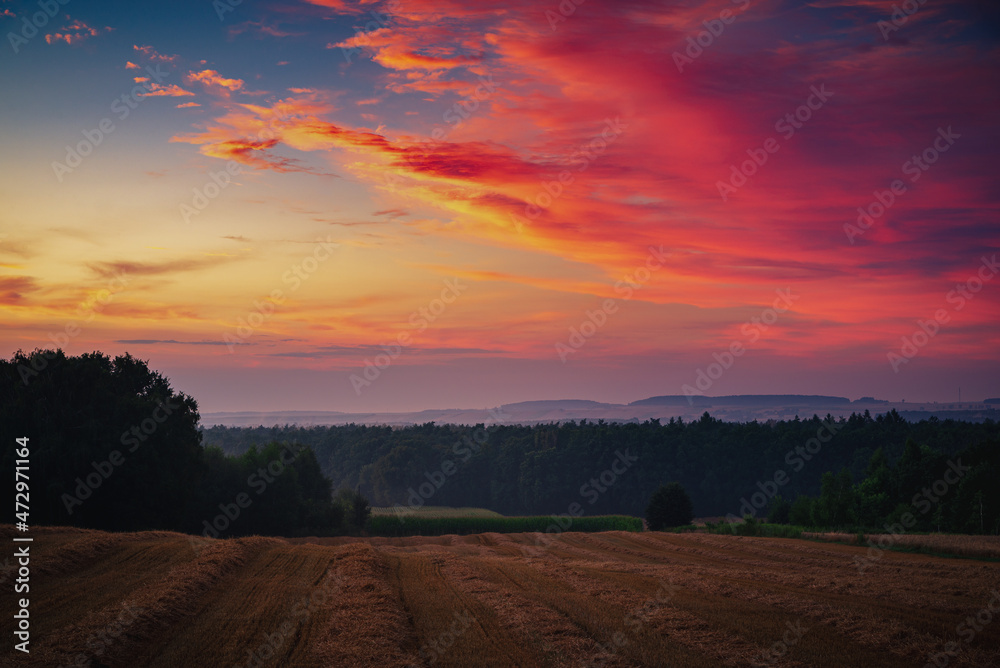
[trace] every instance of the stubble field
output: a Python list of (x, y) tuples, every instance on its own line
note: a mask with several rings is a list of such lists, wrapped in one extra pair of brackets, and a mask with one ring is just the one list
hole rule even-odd
[[(36, 528), (31, 561), (31, 654), (15, 652), (9, 639), (1, 655), (3, 665), (184, 666), (729, 666), (1000, 666), (1000, 566), (996, 562), (945, 558), (799, 540), (696, 534), (625, 533), (493, 534), (430, 537), (293, 539), (253, 538), (210, 541), (168, 532), (117, 534), (61, 528)], [(10, 621), (15, 607), (10, 574), (4, 578), (3, 615)], [(0, 530), (10, 546), (11, 526)]]

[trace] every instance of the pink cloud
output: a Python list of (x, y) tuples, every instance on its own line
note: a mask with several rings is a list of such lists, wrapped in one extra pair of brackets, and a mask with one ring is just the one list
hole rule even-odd
[(48, 44), (51, 44), (62, 41), (69, 45), (81, 42), (88, 38), (99, 35), (102, 31), (107, 32), (113, 31), (111, 27), (106, 27), (102, 29), (94, 28), (79, 20), (73, 20), (67, 25), (61, 28), (55, 33), (45, 35), (45, 39)]
[[(445, 220), (462, 219), (461, 232), (443, 224), (435, 233), (471, 236), (592, 268), (612, 286), (642, 263), (650, 247), (666, 247), (670, 260), (634, 297), (643, 301), (712, 310), (761, 303), (777, 288), (792, 284), (806, 296), (796, 304), (796, 323), (780, 341), (787, 351), (848, 349), (893, 332), (893, 325), (924, 315), (914, 304), (934, 303), (984, 250), (998, 245), (992, 175), (1000, 94), (992, 86), (1000, 52), (977, 44), (949, 45), (926, 31), (910, 31), (906, 41), (883, 41), (874, 23), (891, 13), (891, 2), (826, 2), (824, 10), (841, 20), (798, 18), (794, 25), (776, 3), (752, 3), (712, 45), (680, 68), (674, 53), (684, 53), (704, 23), (735, 3), (718, 1), (652, 10), (649, 3), (590, 1), (552, 23), (535, 2), (409, 0), (392, 13), (390, 27), (355, 35), (331, 47), (367, 50), (384, 71), (353, 103), (360, 107), (386, 92), (427, 91), (435, 108), (422, 132), (393, 128), (393, 117), (379, 118), (391, 127), (375, 133), (347, 126), (329, 104), (298, 107), (292, 102), (230, 110), (192, 141), (207, 155), (237, 158), (262, 169), (288, 170), (281, 146), (302, 152), (348, 150), (359, 176), (440, 211)], [(902, 173), (902, 165), (933, 142), (939, 128), (952, 126), (963, 138), (853, 245), (843, 227)], [(724, 200), (719, 188), (750, 160), (749, 172)], [(489, 75), (497, 82), (496, 91), (478, 98), (476, 82)], [(238, 141), (267, 126), (267, 144), (243, 145)], [(995, 313), (988, 308), (970, 317), (981, 324)], [(815, 90), (831, 91), (817, 107)], [(761, 153), (769, 139), (779, 148)]]
[(165, 55), (158, 52), (152, 47), (147, 45), (143, 46), (133, 45), (133, 50), (142, 54), (147, 58), (155, 62), (173, 62), (178, 59), (178, 55)]

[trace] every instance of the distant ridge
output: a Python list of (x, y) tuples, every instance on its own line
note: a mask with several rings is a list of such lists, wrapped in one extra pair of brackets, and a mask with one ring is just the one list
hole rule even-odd
[(801, 406), (819, 405), (824, 406), (850, 404), (850, 399), (844, 397), (817, 395), (733, 395), (713, 397), (676, 395), (664, 395), (631, 402), (629, 406), (650, 405), (681, 405), (714, 406)]
[(592, 408), (612, 406), (619, 406), (622, 404), (613, 404), (589, 400), (573, 399), (568, 399), (564, 400), (538, 400), (518, 402), (509, 404), (504, 404), (501, 408), (514, 409), (533, 409), (572, 408)]
[(504, 404), (498, 408), (463, 409), (458, 408), (395, 412), (285, 411), (250, 411), (205, 413), (201, 415), (201, 425), (266, 426), (289, 424), (306, 425), (342, 425), (346, 424), (402, 426), (432, 422), (439, 424), (549, 424), (584, 420), (618, 422), (641, 422), (647, 420), (698, 420), (706, 411), (714, 418), (729, 422), (767, 421), (831, 415), (836, 418), (869, 411), (873, 416), (895, 410), (909, 420), (917, 421), (932, 418), (982, 421), (986, 419), (1000, 420), (1000, 399), (955, 403), (888, 401), (866, 396), (853, 401), (839, 396), (783, 394), (779, 395), (752, 395), (702, 396), (668, 395), (651, 397), (625, 404), (579, 399), (533, 400)]

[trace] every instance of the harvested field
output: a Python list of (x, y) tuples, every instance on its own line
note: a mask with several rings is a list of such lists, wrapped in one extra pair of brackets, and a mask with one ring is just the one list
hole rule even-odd
[[(423, 537), (200, 540), (169, 532), (118, 534), (54, 528), (33, 528), (31, 591), (31, 655), (14, 652), (9, 641), (0, 654), (3, 666), (667, 666), (923, 666), (933, 659), (947, 666), (1000, 666), (1000, 567), (994, 562), (887, 551), (859, 566), (869, 548), (812, 541), (703, 534), (634, 533), (496, 534)], [(3, 615), (13, 615), (13, 595), (3, 598)], [(12, 531), (7, 525), (0, 532), (9, 544)]]

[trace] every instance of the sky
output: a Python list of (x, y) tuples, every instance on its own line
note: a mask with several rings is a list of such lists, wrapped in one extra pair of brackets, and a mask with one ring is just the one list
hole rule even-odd
[(575, 398), (624, 403), (654, 395), (803, 393), (932, 402), (1000, 397), (1000, 211), (1000, 12), (992, 2), (846, 0), (659, 2), (556, 0), (297, 0), (152, 3), (0, 0), (0, 352), (45, 348), (136, 355), (198, 401), (202, 411), (257, 410), (391, 411), (485, 407), (526, 400)]

